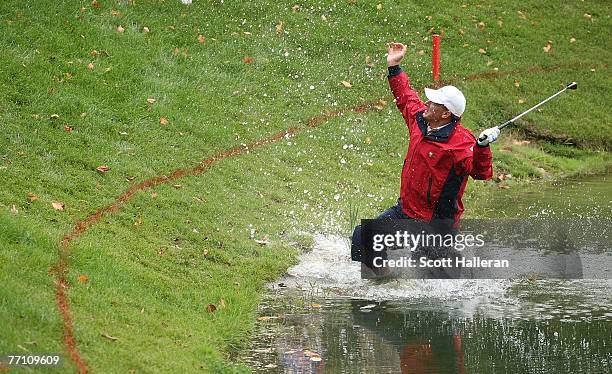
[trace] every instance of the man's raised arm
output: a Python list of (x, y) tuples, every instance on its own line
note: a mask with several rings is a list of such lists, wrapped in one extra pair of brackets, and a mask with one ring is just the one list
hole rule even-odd
[(405, 45), (400, 43), (389, 43), (387, 47), (388, 54), (387, 59), (388, 69), (389, 73), (388, 77), (390, 86), (396, 101), (396, 105), (408, 123), (410, 132), (413, 130), (411, 124), (415, 126), (414, 117), (417, 112), (425, 109), (424, 103), (419, 98), (418, 94), (411, 87), (407, 74), (403, 72), (399, 64), (404, 57), (407, 49)]

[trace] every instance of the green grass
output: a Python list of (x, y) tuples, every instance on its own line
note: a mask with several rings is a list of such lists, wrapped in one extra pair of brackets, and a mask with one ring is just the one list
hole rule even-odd
[[(493, 146), (496, 170), (514, 175), (514, 189), (535, 179), (609, 170), (610, 133), (607, 99), (611, 82), (605, 62), (611, 59), (607, 2), (543, 3), (538, 1), (465, 3), (439, 2), (433, 7), (416, 2), (383, 2), (381, 11), (370, 2), (309, 2), (293, 13), (293, 3), (196, 1), (189, 7), (177, 1), (99, 1), (103, 8), (93, 9), (89, 1), (42, 1), (33, 2), (3, 1), (0, 6), (0, 218), (0, 317), (5, 329), (0, 340), (0, 352), (62, 351), (62, 320), (55, 306), (54, 279), (47, 271), (57, 262), (57, 243), (76, 221), (109, 204), (130, 186), (151, 177), (192, 166), (221, 151), (294, 126), (305, 127), (308, 117), (384, 98), (390, 105), (367, 113), (348, 113), (286, 140), (217, 163), (207, 172), (141, 192), (114, 214), (106, 216), (71, 245), (68, 280), (77, 347), (90, 367), (97, 371), (246, 371), (229, 357), (246, 346), (263, 285), (279, 276), (309, 243), (303, 233), (345, 230), (355, 213), (368, 218), (394, 203), (398, 195), (400, 171), (407, 142), (402, 118), (392, 104), (385, 77), (384, 43), (393, 39), (411, 44), (404, 66), (418, 89), (430, 83), (429, 28), (443, 32), (443, 79), (459, 86), (469, 99), (464, 124), (475, 132), (506, 120), (559, 90), (566, 82), (578, 81), (580, 88), (533, 113)], [(469, 216), (486, 196), (497, 189), (495, 182), (471, 183), (465, 195)], [(470, 75), (494, 72), (497, 67), (500, 77), (466, 80)], [(552, 144), (549, 134), (572, 140), (573, 145)], [(227, 306), (209, 314), (206, 305), (219, 303), (222, 298)], [(65, 212), (52, 209), (52, 201), (64, 202)], [(263, 247), (252, 240), (266, 237), (271, 243)], [(529, 133), (531, 144), (513, 144)], [(106, 174), (94, 170), (102, 164), (112, 168)], [(554, 43), (551, 52), (542, 51), (549, 39)], [(101, 336), (101, 332), (119, 338), (113, 342)], [(76, 281), (83, 273), (90, 279), (83, 284)], [(280, 36), (275, 28), (282, 20), (284, 27)], [(352, 82), (353, 88), (342, 87), (343, 79)], [(160, 126), (160, 117), (167, 117), (169, 125)], [(29, 201), (27, 193), (35, 194), (39, 200)], [(374, 67), (364, 65), (368, 55)]]

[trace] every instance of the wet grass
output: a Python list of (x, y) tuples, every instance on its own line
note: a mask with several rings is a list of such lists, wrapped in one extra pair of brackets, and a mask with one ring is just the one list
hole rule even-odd
[[(607, 96), (610, 78), (604, 62), (610, 59), (606, 2), (547, 5), (540, 2), (461, 4), (440, 3), (438, 10), (408, 2), (381, 2), (381, 9), (368, 2), (311, 2), (293, 11), (293, 3), (196, 1), (188, 8), (177, 1), (99, 1), (100, 9), (85, 1), (1, 2), (0, 7), (0, 125), (0, 267), (0, 318), (8, 328), (0, 342), (0, 352), (61, 351), (62, 323), (54, 302), (54, 278), (47, 272), (57, 262), (57, 242), (76, 222), (111, 202), (134, 183), (181, 168), (192, 167), (218, 152), (294, 126), (304, 129), (295, 136), (214, 165), (208, 172), (139, 193), (117, 213), (104, 218), (71, 246), (68, 279), (77, 346), (92, 369), (111, 371), (217, 371), (246, 369), (227, 362), (229, 352), (241, 348), (248, 339), (263, 284), (278, 277), (310, 243), (307, 234), (317, 231), (346, 231), (347, 221), (373, 216), (395, 202), (407, 139), (402, 120), (392, 104), (385, 77), (384, 42), (393, 39), (411, 44), (405, 67), (418, 89), (430, 83), (429, 28), (443, 33), (443, 79), (459, 86), (469, 98), (464, 124), (475, 131), (500, 123), (576, 80), (581, 88), (529, 116), (530, 133), (563, 135), (576, 145), (555, 144), (544, 136), (523, 144), (520, 130), (493, 146), (497, 171), (512, 174), (513, 188), (533, 180), (603, 170), (610, 165)], [(387, 103), (368, 113), (347, 113), (308, 130), (307, 120), (326, 111), (352, 107), (383, 98)], [(466, 196), (469, 203), (498, 190), (498, 182), (471, 184)], [(51, 202), (65, 203), (65, 211), (53, 210)], [(542, 49), (550, 39), (554, 47), (547, 53)], [(101, 164), (111, 167), (108, 172), (95, 171)], [(102, 333), (119, 338), (111, 342)]]

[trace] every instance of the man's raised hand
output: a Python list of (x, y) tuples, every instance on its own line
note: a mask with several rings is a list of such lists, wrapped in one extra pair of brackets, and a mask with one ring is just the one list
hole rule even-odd
[(404, 44), (392, 42), (387, 44), (387, 52), (388, 50), (387, 60), (388, 66), (394, 66), (399, 64), (404, 57), (406, 52), (407, 47)]

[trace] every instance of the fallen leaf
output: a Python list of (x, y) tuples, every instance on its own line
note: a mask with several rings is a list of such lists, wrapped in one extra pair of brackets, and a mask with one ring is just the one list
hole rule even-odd
[(169, 124), (169, 122), (167, 118), (165, 117), (161, 117), (159, 123), (164, 126)]
[(219, 302), (219, 307), (221, 308), (225, 308), (226, 306), (225, 300), (224, 299), (220, 299)]
[(134, 180), (136, 178), (133, 176), (127, 176), (125, 177), (126, 181), (130, 182)]
[(592, 15), (588, 13), (585, 13), (583, 16), (588, 19), (591, 20), (592, 20)]
[(11, 208), (11, 213), (16, 214), (18, 214), (18, 208), (17, 210), (16, 205), (13, 204)]
[(571, 38), (570, 39), (570, 43), (575, 43), (576, 41), (577, 40), (573, 37)]
[(296, 4), (292, 6), (292, 11), (294, 12), (298, 12), (300, 9), (300, 5)]
[(64, 204), (60, 202), (52, 202), (52, 205), (55, 210), (63, 211), (65, 208), (65, 204)]
[(92, 57), (96, 57), (99, 56), (99, 52), (98, 51), (94, 49), (94, 50), (91, 51), (90, 54)]
[(466, 32), (462, 29), (459, 29), (458, 31), (460, 35), (464, 35), (465, 33)]
[(133, 226), (137, 227), (141, 225), (142, 224), (142, 220), (140, 217), (138, 218), (134, 221)]
[(106, 333), (102, 332), (101, 335), (103, 337), (108, 339), (112, 341), (115, 341), (119, 339), (116, 337), (114, 337)]
[(483, 31), (485, 27), (485, 23), (481, 21), (481, 23), (480, 21), (477, 25), (480, 30)]
[(148, 27), (144, 26), (143, 28), (143, 32), (145, 33), (149, 33), (150, 31), (150, 29)]
[(424, 50), (420, 50), (416, 53), (419, 55), (425, 55), (425, 51)]
[(387, 104), (386, 100), (380, 99), (374, 106), (375, 109), (380, 110), (384, 109), (384, 108)]
[(97, 1), (98, 0), (94, 0), (91, 2), (91, 6), (96, 9), (98, 9), (102, 7), (102, 4)]
[(376, 5), (376, 9), (378, 10), (382, 10), (383, 7), (382, 4), (381, 5), (380, 3)]
[(545, 53), (549, 53), (552, 48), (552, 41), (549, 40), (546, 45), (543, 49)]
[(517, 15), (518, 13), (519, 18), (523, 19), (527, 19), (526, 15), (522, 11), (518, 10), (520, 11), (517, 11)]
[(514, 82), (514, 86), (518, 88), (520, 85), (520, 81), (516, 80)]
[(146, 99), (147, 103), (152, 104), (156, 102), (156, 99), (152, 97), (150, 97)]
[(126, 30), (120, 25), (119, 25), (116, 30), (118, 31), (116, 32), (122, 33)]
[(39, 199), (38, 196), (30, 192), (27, 195), (28, 198), (30, 202), (33, 202)]
[(498, 20), (497, 23), (499, 27), (502, 27), (503, 25), (503, 21), (502, 20)]
[(50, 119), (54, 120), (59, 119), (60, 116), (57, 114), (52, 114), (50, 117)]
[(77, 278), (77, 282), (79, 283), (83, 283), (87, 282), (89, 278), (88, 277), (87, 275), (83, 274), (81, 275)]
[(279, 317), (277, 316), (262, 316), (257, 318), (258, 321), (266, 321), (279, 319)]
[(325, 15), (321, 15), (321, 20), (325, 22), (326, 20), (327, 22), (327, 19)]
[(151, 198), (155, 199), (156, 197), (157, 199), (158, 193), (156, 192), (152, 192), (151, 194)]
[(320, 308), (323, 306), (320, 304), (314, 303), (310, 305), (312, 308)]
[(255, 60), (251, 57), (245, 56), (242, 61), (247, 64), (250, 64)]
[(477, 51), (481, 54), (485, 54), (487, 53), (485, 49), (481, 48)]
[(344, 87), (349, 88), (353, 87), (352, 86), (352, 84), (350, 82), (346, 81), (341, 81), (341, 83)]
[(276, 32), (278, 34), (282, 34), (284, 30), (284, 23), (285, 22), (281, 21), (275, 26)]
[(72, 127), (68, 125), (64, 125), (63, 129), (64, 129), (65, 132), (70, 133), (74, 130), (73, 129)]
[(110, 167), (106, 165), (102, 165), (96, 168), (96, 170), (100, 172), (106, 172), (110, 170)]
[(265, 245), (269, 244), (269, 242), (265, 237), (264, 239), (260, 240), (255, 239), (254, 241), (259, 244), (261, 245)]
[(207, 312), (212, 313), (216, 311), (217, 309), (215, 305), (213, 304), (208, 304), (206, 308)]
[(177, 184), (173, 185), (173, 188), (177, 189), (181, 189), (182, 187), (182, 185), (180, 184)]
[(205, 36), (204, 36), (200, 34), (201, 35), (198, 35), (197, 39), (199, 43), (204, 43), (206, 39)]
[(518, 100), (519, 105), (520, 104), (526, 103), (525, 102), (525, 100), (520, 98)]
[(111, 11), (111, 15), (117, 17), (121, 17), (121, 12), (116, 10), (117, 9), (112, 9)]
[(87, 66), (87, 67), (89, 70), (93, 70), (94, 69), (94, 65), (93, 63), (89, 63)]
[(247, 31), (243, 32), (243, 34), (247, 36), (251, 36), (253, 34), (250, 32), (245, 32)]

